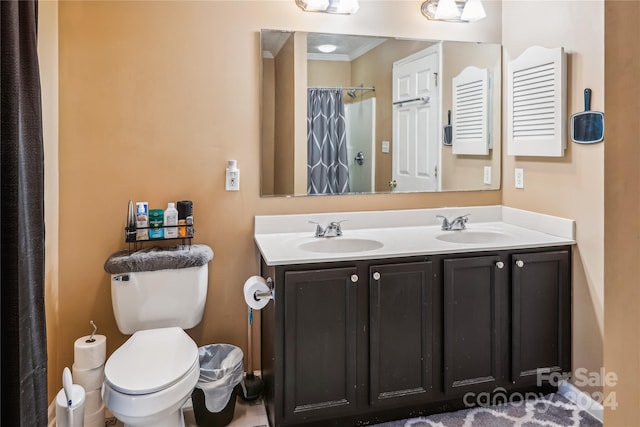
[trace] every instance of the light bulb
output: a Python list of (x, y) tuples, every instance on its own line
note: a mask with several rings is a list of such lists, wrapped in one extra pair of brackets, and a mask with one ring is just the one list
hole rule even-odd
[(303, 10), (308, 11), (325, 11), (329, 6), (329, 0), (296, 0), (296, 2)]
[(463, 10), (461, 18), (463, 20), (472, 22), (473, 21), (477, 21), (486, 17), (486, 13), (482, 4), (480, 0), (468, 0)]
[(359, 8), (358, 0), (331, 0), (331, 9), (335, 8), (335, 13), (346, 14), (352, 14), (358, 12)]
[(460, 17), (460, 12), (456, 4), (455, 0), (440, 0), (436, 11), (435, 18), (442, 20), (449, 20), (456, 19)]

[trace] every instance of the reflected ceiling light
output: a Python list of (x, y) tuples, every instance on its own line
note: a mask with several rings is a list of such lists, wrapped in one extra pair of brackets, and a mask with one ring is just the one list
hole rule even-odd
[(435, 20), (451, 22), (470, 22), (477, 21), (486, 17), (484, 8), (480, 0), (427, 0), (422, 4), (421, 9), (422, 14), (430, 20)]
[(358, 0), (296, 0), (296, 4), (303, 10), (307, 11), (332, 13), (341, 14), (352, 14), (357, 12), (359, 8)]
[(323, 44), (325, 45), (321, 45), (317, 46), (317, 49), (321, 52), (325, 53), (329, 53), (334, 52), (337, 48), (337, 46), (330, 44)]

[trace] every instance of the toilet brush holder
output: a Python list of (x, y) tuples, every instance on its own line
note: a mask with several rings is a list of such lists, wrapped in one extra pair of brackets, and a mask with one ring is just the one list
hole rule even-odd
[(71, 387), (71, 406), (68, 405), (67, 394), (64, 389), (60, 390), (56, 397), (56, 427), (84, 427), (84, 421), (85, 397), (85, 391), (83, 387), (77, 384), (73, 384)]

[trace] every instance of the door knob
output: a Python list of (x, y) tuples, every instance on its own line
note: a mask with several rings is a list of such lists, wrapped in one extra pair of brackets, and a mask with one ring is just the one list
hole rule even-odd
[(391, 180), (390, 179), (389, 184), (390, 189), (394, 189), (397, 187), (397, 183), (396, 180)]
[(522, 260), (518, 260), (515, 262), (516, 266), (517, 266), (521, 268), (524, 266), (524, 262)]
[(351, 281), (354, 283), (358, 282), (359, 277), (358, 276), (357, 274), (353, 274), (352, 276), (351, 274)]
[(499, 262), (495, 262), (497, 263), (495, 264), (498, 269), (503, 269), (504, 267), (504, 263), (501, 261), (497, 261)]
[(381, 276), (379, 272), (374, 272), (373, 275), (373, 279), (375, 280), (379, 280)]

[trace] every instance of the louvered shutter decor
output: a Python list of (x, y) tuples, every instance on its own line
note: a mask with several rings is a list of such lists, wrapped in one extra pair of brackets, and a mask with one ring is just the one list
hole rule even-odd
[(507, 149), (509, 155), (562, 157), (566, 146), (566, 56), (562, 48), (548, 49), (536, 46), (528, 49), (508, 65), (507, 105)]
[(471, 155), (487, 155), (491, 147), (489, 130), (490, 116), (489, 88), (490, 82), (488, 69), (482, 69), (471, 66), (466, 68), (457, 76), (452, 79), (453, 101), (452, 117), (453, 143), (452, 154)]

